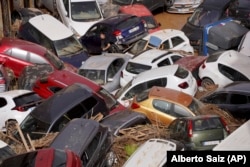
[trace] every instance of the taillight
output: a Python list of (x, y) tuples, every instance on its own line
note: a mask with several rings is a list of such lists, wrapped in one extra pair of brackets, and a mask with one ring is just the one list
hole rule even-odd
[(131, 109), (135, 109), (140, 108), (140, 105), (136, 103), (132, 103), (131, 105)]
[(0, 84), (5, 84), (6, 83), (4, 79), (0, 79)]
[(12, 109), (12, 110), (16, 110), (21, 112), (25, 111), (25, 108), (22, 106), (17, 106), (13, 108)]
[(203, 69), (207, 66), (203, 63), (201, 67), (203, 68), (201, 69)]
[(185, 89), (189, 87), (188, 83), (186, 82), (184, 82), (180, 84), (177, 86), (183, 89)]
[(115, 30), (113, 33), (114, 36), (120, 36), (121, 35), (121, 31), (119, 30)]
[(230, 134), (230, 130), (227, 124), (223, 118), (221, 116), (220, 119), (228, 134)]
[(192, 122), (190, 119), (188, 122), (188, 137), (192, 137), (193, 133), (193, 129)]

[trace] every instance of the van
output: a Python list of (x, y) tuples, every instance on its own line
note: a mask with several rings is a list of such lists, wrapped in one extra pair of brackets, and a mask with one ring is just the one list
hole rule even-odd
[(21, 25), (18, 32), (17, 37), (28, 41), (36, 43), (43, 46), (49, 50), (53, 52), (63, 61), (73, 65), (78, 68), (81, 66), (82, 62), (86, 60), (89, 57), (87, 51), (86, 51), (70, 29), (69, 29), (63, 24), (58, 20), (52, 16), (47, 14), (42, 14), (44, 15), (39, 15), (32, 18), (27, 22)]

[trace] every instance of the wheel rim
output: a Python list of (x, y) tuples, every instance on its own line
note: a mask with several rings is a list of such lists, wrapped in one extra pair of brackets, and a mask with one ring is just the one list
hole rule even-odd
[(203, 78), (201, 85), (204, 87), (210, 86), (215, 84), (214, 83), (211, 79), (206, 78), (204, 80)]

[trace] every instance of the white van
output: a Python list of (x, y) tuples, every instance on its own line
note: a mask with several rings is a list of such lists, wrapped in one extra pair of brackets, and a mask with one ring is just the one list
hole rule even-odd
[(103, 15), (100, 8), (99, 3), (95, 0), (56, 0), (56, 4), (58, 13), (62, 22), (69, 28), (79, 37), (85, 34), (86, 32), (92, 25), (101, 20), (103, 20)]

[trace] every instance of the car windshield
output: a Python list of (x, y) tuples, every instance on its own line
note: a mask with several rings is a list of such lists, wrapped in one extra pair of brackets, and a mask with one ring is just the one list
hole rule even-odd
[(64, 63), (55, 55), (51, 52), (49, 51), (47, 51), (44, 56), (48, 59), (51, 64), (53, 64), (53, 65), (56, 69), (60, 70), (64, 68)]
[(125, 86), (120, 88), (116, 93), (115, 96), (115, 98), (119, 98), (130, 86), (131, 88), (132, 82), (134, 80), (132, 80), (128, 82)]
[(138, 74), (151, 69), (153, 67), (146, 65), (140, 64), (132, 62), (128, 62), (127, 67), (126, 65), (126, 70), (131, 73), (136, 74)]
[(36, 118), (30, 114), (30, 115), (27, 116), (21, 124), (20, 127), (23, 133), (25, 134), (29, 134), (31, 139), (38, 139), (45, 135), (47, 132), (50, 126), (50, 124), (43, 122), (40, 120)]
[(97, 83), (98, 84), (102, 85), (106, 83), (105, 80), (105, 70), (95, 70), (81, 69), (79, 73), (81, 75), (88, 78), (89, 79)]
[(152, 29), (157, 28), (158, 25), (157, 24), (153, 16), (142, 16), (144, 17), (140, 17), (146, 22), (148, 29)]
[(93, 21), (99, 20), (101, 17), (102, 19), (101, 12), (98, 7), (96, 1), (86, 1), (84, 2), (71, 2), (71, 14), (72, 20), (80, 22)]
[(194, 120), (193, 124), (194, 126), (194, 131), (210, 130), (211, 129), (219, 129), (223, 128), (223, 124), (221, 123), (220, 118), (205, 118), (207, 119), (202, 119)]
[(216, 10), (208, 10), (204, 8), (197, 8), (190, 18), (189, 18), (188, 22), (196, 26), (202, 27), (206, 25), (207, 24), (213, 23), (213, 22), (217, 21), (220, 17), (220, 11)]
[(130, 17), (126, 20), (119, 23), (121, 24), (117, 25), (117, 29), (121, 29), (119, 30), (124, 29), (128, 29), (126, 28), (131, 27), (139, 23), (140, 22), (140, 18), (136, 16), (131, 16), (133, 17)]
[(58, 58), (62, 58), (66, 56), (72, 56), (72, 54), (75, 54), (83, 50), (83, 48), (81, 44), (76, 37), (72, 36), (71, 36), (65, 39), (59, 40), (58, 40), (54, 42), (55, 48), (56, 51), (58, 56), (60, 57)]
[(132, 48), (128, 50), (128, 53), (130, 53), (135, 56), (142, 52), (144, 49), (147, 43), (147, 40), (144, 40), (142, 39), (138, 41), (132, 46)]
[(193, 98), (193, 99), (189, 106), (186, 106), (196, 115), (201, 115), (201, 110), (204, 106), (204, 104), (202, 102), (195, 98)]

